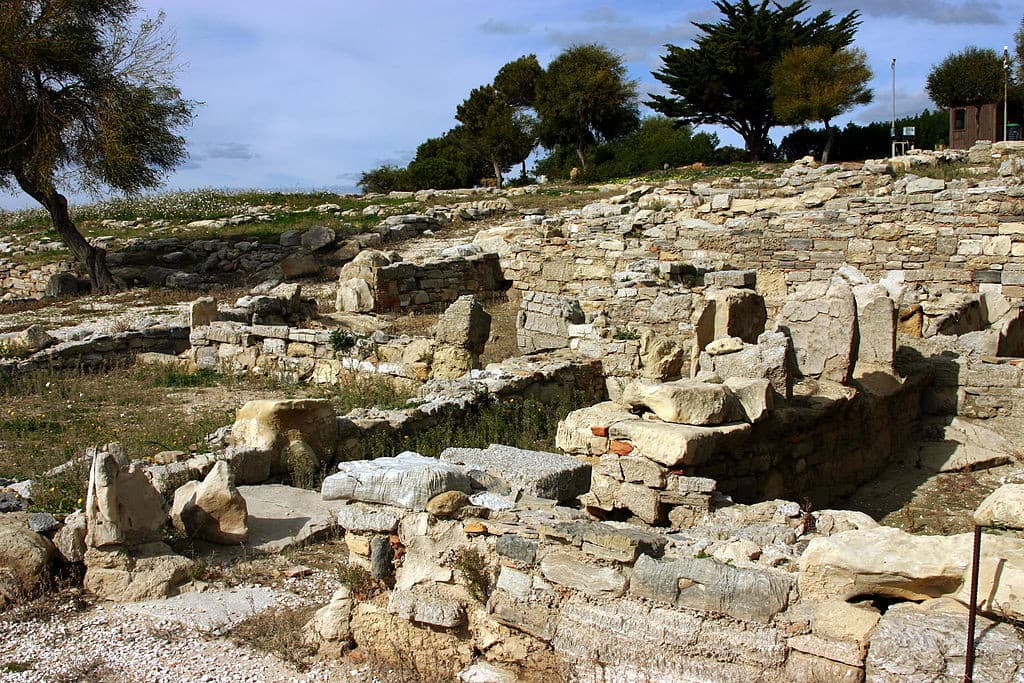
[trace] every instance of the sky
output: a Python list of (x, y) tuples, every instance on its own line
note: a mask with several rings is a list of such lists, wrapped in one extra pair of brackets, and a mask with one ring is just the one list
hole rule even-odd
[[(188, 142), (189, 160), (168, 177), (164, 190), (203, 188), (327, 189), (352, 192), (362, 172), (386, 163), (405, 165), (420, 143), (453, 127), (456, 106), (477, 86), (490, 82), (500, 66), (524, 54), (535, 53), (543, 66), (571, 44), (599, 42), (622, 54), (642, 97), (665, 90), (650, 72), (659, 69), (666, 42), (687, 47), (698, 32), (691, 21), (716, 21), (720, 15), (710, 0), (635, 0), (623, 3), (592, 0), (516, 0), (509, 2), (394, 0), (384, 3), (325, 0), (139, 0), (145, 14), (163, 12), (177, 39), (178, 85), (186, 98), (197, 101), (194, 123), (182, 132)], [(856, 109), (838, 123), (889, 120), (892, 108), (892, 58), (896, 59), (896, 115), (913, 115), (931, 106), (923, 87), (929, 69), (949, 54), (970, 45), (995, 49), (1011, 43), (1024, 13), (1017, 0), (812, 0), (812, 13), (828, 10), (839, 16), (857, 8), (863, 17), (854, 45), (865, 50), (873, 73), (874, 102)], [(32, 206), (28, 197), (0, 192), (0, 209)], [(726, 129), (710, 129), (726, 144), (742, 146), (742, 139)], [(778, 139), (788, 131), (780, 127), (773, 135)]]

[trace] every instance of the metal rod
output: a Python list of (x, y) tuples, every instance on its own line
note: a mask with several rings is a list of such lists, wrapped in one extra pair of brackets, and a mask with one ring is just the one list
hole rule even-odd
[(896, 59), (892, 58), (891, 62), (892, 78), (892, 106), (891, 133), (891, 155), (894, 159), (896, 155), (896, 93)]
[(979, 572), (982, 526), (975, 525), (972, 560), (972, 566), (967, 635), (967, 643), (965, 655), (965, 664), (964, 683), (973, 683), (973, 676), (975, 653), (975, 644), (974, 639), (977, 610), (977, 597), (979, 581)]
[(1003, 141), (1008, 141), (1008, 84), (1010, 69), (1010, 64), (1008, 46), (1004, 46), (1003, 64), (1004, 70), (1004, 112)]

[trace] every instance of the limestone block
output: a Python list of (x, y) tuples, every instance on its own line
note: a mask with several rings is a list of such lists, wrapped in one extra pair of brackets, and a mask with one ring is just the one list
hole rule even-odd
[[(964, 673), (964, 645), (967, 623), (966, 609), (944, 600), (933, 600), (922, 604), (904, 603), (891, 606), (883, 616), (871, 639), (865, 666), (865, 680), (871, 683), (922, 683), (934, 681), (961, 681)], [(976, 652), (974, 681), (1017, 681), (1024, 675), (1024, 643), (1009, 624), (995, 623), (979, 616), (976, 626)]]
[(141, 465), (130, 463), (123, 450), (118, 447), (95, 453), (91, 466), (85, 511), (88, 529), (87, 544), (92, 547), (100, 547), (114, 544), (142, 542), (155, 539), (168, 520), (165, 500), (150, 481)]
[(833, 534), (826, 538), (813, 538), (800, 559), (799, 586), (803, 598), (848, 600), (861, 595), (886, 595), (913, 600), (919, 600), (951, 593), (960, 588), (970, 556), (970, 541), (968, 535), (949, 536), (914, 536), (889, 526)]
[(447, 308), (432, 329), (434, 338), (440, 343), (461, 347), (476, 355), (482, 354), (490, 333), (491, 317), (480, 303), (471, 295), (460, 297)]
[[(726, 288), (707, 291), (706, 296), (713, 305), (714, 326), (713, 339), (724, 337), (738, 337), (749, 343), (754, 343), (760, 334), (764, 332), (767, 319), (767, 313), (763, 297), (751, 289)], [(703, 347), (711, 340), (703, 340)]]
[[(270, 455), (271, 474), (287, 472), (288, 466), (284, 456), (291, 442), (301, 441), (307, 445), (318, 460), (316, 470), (334, 460), (334, 453), (338, 438), (337, 415), (328, 399), (292, 399), (287, 400), (263, 400), (249, 401), (238, 410), (231, 434), (232, 445), (240, 452), (251, 451)], [(238, 483), (259, 483), (242, 476), (240, 469), (232, 464)]]
[(706, 426), (722, 424), (736, 417), (738, 406), (730, 391), (724, 385), (707, 383), (696, 380), (686, 379), (654, 385), (634, 383), (627, 386), (619, 400), (623, 404), (635, 409), (639, 407), (647, 407), (663, 421), (673, 423)]
[(655, 379), (667, 379), (679, 375), (687, 355), (684, 345), (674, 339), (660, 335), (648, 330), (641, 336), (639, 349), (641, 372), (642, 376)]
[(847, 641), (866, 645), (871, 634), (878, 623), (881, 612), (865, 603), (855, 604), (840, 600), (829, 600), (815, 604), (811, 619), (811, 626), (814, 633), (823, 638), (838, 641)]
[(738, 568), (709, 559), (671, 559), (657, 560), (641, 555), (635, 563), (629, 591), (638, 596), (699, 610), (721, 612), (743, 621), (768, 622), (776, 614), (786, 608), (793, 579), (782, 573), (750, 568)]
[(597, 566), (584, 561), (576, 554), (566, 551), (556, 550), (548, 553), (541, 561), (540, 567), (542, 575), (549, 581), (584, 593), (595, 598), (613, 598), (621, 596), (625, 591), (627, 582), (624, 576), (615, 569)]
[(470, 497), (461, 491), (446, 491), (430, 499), (427, 504), (426, 511), (437, 517), (446, 518), (452, 516), (464, 507), (470, 503)]
[(519, 449), (507, 446), (491, 444), (487, 449), (449, 448), (440, 454), (441, 461), (480, 468), (508, 484), (512, 499), (522, 496), (545, 498), (562, 502), (569, 501), (586, 492), (590, 487), (591, 466), (575, 458), (555, 453)]
[(804, 376), (821, 378), (845, 384), (851, 377), (857, 326), (856, 302), (850, 286), (841, 278), (833, 278), (827, 281), (813, 281), (800, 286), (786, 301), (777, 319), (777, 329), (784, 332), (791, 338), (797, 370)]
[(65, 517), (64, 524), (53, 536), (53, 543), (62, 560), (69, 563), (82, 562), (87, 548), (86, 543), (87, 525), (84, 513), (79, 510)]
[(974, 513), (975, 524), (985, 526), (996, 526), (1017, 529), (1024, 529), (1024, 484), (1003, 484), (982, 501)]
[(336, 311), (341, 312), (369, 312), (374, 310), (376, 303), (374, 295), (367, 281), (361, 278), (350, 278), (339, 282), (336, 301)]
[(230, 545), (242, 543), (248, 538), (248, 516), (246, 502), (235, 486), (228, 464), (223, 459), (214, 465), (202, 482), (189, 481), (175, 492), (171, 515), (174, 526), (191, 538), (198, 538), (215, 543)]
[(739, 288), (754, 288), (756, 284), (757, 275), (755, 271), (751, 270), (725, 270), (708, 272), (704, 274), (704, 283), (706, 287)]
[(212, 297), (203, 297), (192, 301), (189, 305), (189, 325), (192, 329), (199, 327), (209, 325), (217, 318), (217, 305), (216, 300)]
[(396, 456), (369, 460), (345, 462), (339, 464), (339, 472), (325, 478), (322, 487), (323, 500), (350, 500), (384, 504), (415, 510), (424, 510), (429, 500), (442, 492), (454, 490), (471, 493), (471, 483), (463, 468), (407, 451)]
[(313, 252), (321, 250), (333, 244), (336, 237), (336, 233), (332, 228), (325, 226), (315, 226), (301, 233), (300, 242), (302, 247), (309, 251)]
[(435, 379), (459, 379), (468, 373), (474, 368), (479, 366), (479, 357), (466, 349), (459, 346), (445, 345), (434, 348), (431, 367), (431, 377)]
[(328, 604), (320, 608), (303, 628), (303, 639), (306, 644), (316, 649), (321, 656), (339, 658), (351, 641), (351, 615), (354, 603), (350, 590), (346, 587), (342, 587), (333, 594)]
[(742, 349), (733, 353), (713, 355), (707, 352), (701, 354), (700, 363), (701, 369), (710, 371), (722, 378), (737, 377), (768, 379), (776, 393), (785, 398), (789, 398), (792, 393), (792, 377), (790, 361), (790, 339), (782, 332), (766, 332), (759, 337), (757, 345), (744, 345)]
[(891, 373), (895, 354), (896, 340), (897, 314), (896, 308), (886, 289), (880, 285), (856, 285), (853, 289), (857, 307), (858, 341), (856, 373), (861, 374), (873, 370)]
[(774, 408), (774, 392), (770, 382), (766, 379), (759, 379), (736, 377), (729, 377), (724, 380), (724, 385), (732, 394), (735, 400), (741, 407), (744, 419), (752, 424), (758, 421)]
[(719, 452), (726, 452), (744, 442), (752, 430), (748, 423), (738, 423), (709, 427), (683, 425), (635, 419), (613, 423), (609, 428), (609, 435), (612, 439), (628, 441), (643, 456), (668, 467), (699, 464)]
[(466, 614), (463, 605), (448, 591), (443, 590), (440, 585), (424, 590), (392, 590), (389, 596), (388, 605), (389, 612), (409, 621), (446, 629), (455, 629), (466, 623)]
[(135, 546), (119, 546), (109, 549), (89, 548), (84, 557), (86, 569), (83, 588), (101, 599), (117, 602), (133, 602), (167, 597), (174, 594), (180, 586), (189, 580), (193, 561), (174, 553), (165, 543), (156, 542)]
[(370, 506), (357, 503), (351, 503), (340, 508), (338, 512), (338, 525), (344, 529), (354, 531), (368, 531), (382, 533), (391, 533), (397, 530), (400, 516), (404, 511), (394, 508), (386, 508), (376, 505)]
[(628, 509), (647, 524), (657, 524), (663, 520), (665, 511), (658, 491), (638, 484), (622, 483), (618, 487), (614, 497), (615, 507)]
[[(636, 418), (623, 406), (610, 400), (570, 412), (564, 419), (559, 422), (556, 434), (556, 447), (564, 452), (581, 455), (601, 455), (607, 450), (607, 432), (609, 425), (622, 420), (632, 420)], [(605, 434), (599, 437), (593, 430)]]
[(785, 672), (785, 681), (792, 683), (861, 683), (864, 679), (864, 671), (862, 667), (849, 665), (829, 659), (793, 650), (788, 657)]

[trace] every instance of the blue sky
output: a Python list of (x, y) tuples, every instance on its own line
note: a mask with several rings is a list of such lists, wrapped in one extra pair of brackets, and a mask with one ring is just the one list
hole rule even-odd
[[(167, 12), (167, 22), (176, 34), (180, 68), (178, 83), (186, 97), (200, 102), (193, 125), (186, 131), (191, 159), (167, 179), (167, 189), (208, 187), (293, 189), (327, 188), (351, 192), (361, 172), (384, 163), (405, 164), (419, 143), (452, 127), (456, 105), (475, 87), (490, 81), (501, 65), (523, 54), (535, 53), (543, 65), (572, 43), (600, 42), (622, 54), (642, 94), (663, 91), (650, 72), (659, 67), (664, 43), (688, 45), (696, 32), (690, 21), (714, 21), (719, 13), (709, 0), (606, 2), (583, 0), (524, 0), (493, 2), (442, 0), (375, 3), (328, 0), (263, 1), (255, 0), (140, 0), (145, 13)], [(858, 121), (887, 120), (891, 107), (891, 58), (897, 58), (897, 113), (913, 115), (929, 105), (923, 86), (929, 68), (950, 53), (972, 44), (998, 50), (1010, 43), (1024, 11), (1017, 0), (831, 0), (812, 3), (815, 12), (830, 8), (837, 16), (858, 8), (864, 20), (855, 44), (865, 50), (874, 73), (875, 103), (856, 109), (848, 118)], [(0, 194), (0, 207), (15, 208), (32, 205), (26, 197)], [(717, 130), (724, 143), (742, 145), (737, 135)]]

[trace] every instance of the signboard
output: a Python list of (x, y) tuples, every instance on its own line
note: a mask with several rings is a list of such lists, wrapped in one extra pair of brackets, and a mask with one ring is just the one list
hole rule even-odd
[(902, 135), (905, 137), (915, 137), (916, 128), (912, 126), (907, 126), (902, 128)]

